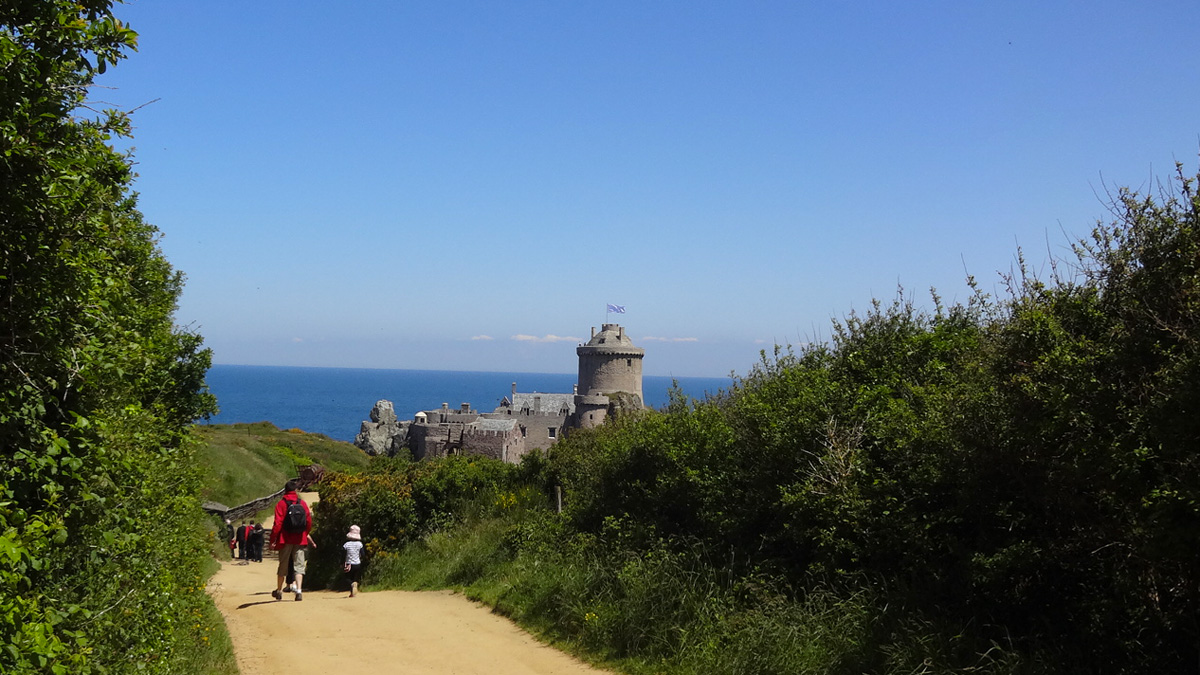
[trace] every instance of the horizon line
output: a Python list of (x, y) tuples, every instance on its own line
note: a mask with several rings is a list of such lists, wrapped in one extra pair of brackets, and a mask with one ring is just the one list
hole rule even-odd
[[(415, 368), (357, 366), (298, 365), (233, 363), (215, 363), (211, 366), (251, 367), (266, 368), (299, 368), (322, 369), (365, 370), (390, 371), (425, 372), (480, 373), (528, 375), (578, 376), (577, 371), (569, 372), (513, 371), (507, 370), (473, 370), (451, 369)], [(682, 379), (731, 379), (731, 373), (718, 376), (702, 375), (684, 375), (643, 373), (643, 377), (662, 377)]]

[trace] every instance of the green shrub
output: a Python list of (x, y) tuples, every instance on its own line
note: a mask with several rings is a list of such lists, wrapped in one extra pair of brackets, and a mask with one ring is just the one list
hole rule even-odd
[[(517, 469), (458, 460), (443, 463), (380, 465), (392, 495), (358, 496), (338, 508), (382, 523), (387, 514), (371, 512), (373, 500), (400, 500), (408, 521), (383, 548), (374, 578), (380, 584), (459, 588), (570, 647), (610, 659), (628, 672), (796, 673), (927, 672), (1185, 672), (1200, 658), (1196, 613), (1200, 606), (1194, 552), (1200, 544), (1200, 460), (1191, 445), (1200, 434), (1200, 417), (1191, 413), (1200, 387), (1200, 209), (1194, 181), (1178, 174), (1175, 193), (1151, 199), (1122, 191), (1113, 207), (1118, 219), (1078, 245), (1070, 274), (1039, 280), (1019, 266), (1001, 300), (976, 293), (966, 304), (922, 310), (904, 295), (836, 324), (831, 342), (775, 351), (726, 392), (699, 402), (675, 397), (665, 410), (570, 433), (548, 453)], [(565, 512), (555, 515), (545, 506), (556, 483), (565, 489)]]
[[(886, 606), (904, 608), (895, 633), (907, 646), (872, 635), (877, 653), (936, 654), (946, 668), (1031, 668), (1112, 670), (1177, 670), (1197, 658), (1197, 580), (1191, 559), (1200, 535), (1194, 442), (1200, 419), (1190, 411), (1200, 386), (1200, 204), (1193, 180), (1179, 172), (1175, 191), (1154, 199), (1121, 191), (1113, 208), (1119, 219), (1077, 246), (1071, 275), (1039, 280), (1020, 267), (1002, 301), (976, 294), (967, 304), (922, 311), (904, 296), (835, 325), (833, 341), (774, 353), (722, 395), (702, 402), (674, 401), (666, 412), (571, 435), (554, 447), (550, 463), (565, 487), (570, 527), (599, 537), (613, 518), (619, 519), (631, 551), (651, 551), (657, 538), (694, 538), (710, 550), (740, 551), (749, 565), (776, 573), (803, 597), (818, 579), (871, 590)], [(960, 627), (954, 641), (936, 638)]]
[(110, 0), (49, 1), (0, 4), (0, 130), (0, 387), (0, 671), (7, 673), (192, 672), (189, 662), (206, 653), (212, 606), (203, 591), (205, 544), (196, 497), (199, 482), (189, 430), (192, 421), (216, 409), (203, 381), (211, 358), (200, 337), (175, 327), (172, 317), (183, 281), (157, 247), (157, 232), (136, 210), (130, 159), (109, 146), (112, 138), (129, 133), (129, 116), (115, 111), (94, 114), (82, 106), (95, 74), (119, 62), (137, 36), (112, 15)]
[(453, 526), (463, 515), (467, 506), (479, 498), (499, 510), (515, 506), (519, 500), (516, 493), (505, 493), (508, 499), (499, 500), (498, 488), (508, 483), (518, 469), (499, 461), (483, 458), (453, 457), (414, 463), (403, 458), (375, 457), (366, 472), (358, 474), (330, 473), (319, 486), (321, 499), (316, 506), (316, 528), (313, 534), (318, 542), (309, 579), (315, 584), (333, 584), (339, 579), (343, 557), (341, 546), (350, 525), (360, 525), (363, 541), (370, 559), (401, 550), (404, 546), (426, 534)]

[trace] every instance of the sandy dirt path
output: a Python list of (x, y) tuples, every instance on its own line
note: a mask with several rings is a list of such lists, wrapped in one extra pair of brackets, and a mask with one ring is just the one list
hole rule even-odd
[(226, 620), (242, 675), (293, 675), (359, 673), (400, 673), (420, 675), (537, 675), (550, 674), (575, 675), (604, 673), (536, 641), (508, 620), (492, 613), (489, 609), (449, 592), (368, 591), (351, 600), (346, 593), (304, 592), (304, 602), (295, 602), (288, 593), (283, 601), (274, 601), (269, 592), (275, 588), (275, 559), (269, 557), (262, 563), (224, 562), (207, 587)]

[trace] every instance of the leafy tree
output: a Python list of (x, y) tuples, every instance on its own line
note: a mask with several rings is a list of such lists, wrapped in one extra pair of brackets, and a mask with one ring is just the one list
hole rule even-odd
[(656, 540), (707, 551), (729, 551), (748, 570), (767, 570), (793, 588), (796, 600), (825, 590), (878, 603), (876, 629), (906, 644), (876, 643), (915, 667), (974, 668), (985, 658), (1030, 669), (1136, 672), (1193, 670), (1197, 657), (1200, 582), (1193, 557), (1200, 546), (1200, 457), (1194, 449), (1200, 425), (1200, 195), (1180, 167), (1171, 187), (1151, 196), (1120, 190), (1111, 204), (1114, 219), (1077, 244), (1075, 259), (1057, 262), (1051, 279), (1038, 279), (1021, 265), (999, 301), (977, 294), (966, 304), (921, 311), (903, 296), (835, 325), (833, 341), (768, 356), (722, 396), (702, 402), (674, 402), (667, 411), (569, 436), (554, 447), (551, 462), (567, 491), (567, 523), (595, 537), (617, 522), (629, 547), (654, 547)]
[(135, 669), (170, 670), (171, 644), (185, 638), (186, 613), (200, 608), (200, 546), (195, 533), (195, 475), (186, 438), (191, 421), (216, 409), (202, 381), (211, 360), (199, 337), (174, 326), (172, 316), (183, 281), (156, 246), (156, 229), (143, 221), (130, 188), (133, 176), (129, 159), (109, 146), (111, 138), (129, 133), (129, 118), (119, 111), (92, 111), (86, 98), (93, 79), (136, 46), (136, 34), (113, 16), (111, 0), (14, 0), (0, 5), (0, 562), (0, 672), (97, 672)]

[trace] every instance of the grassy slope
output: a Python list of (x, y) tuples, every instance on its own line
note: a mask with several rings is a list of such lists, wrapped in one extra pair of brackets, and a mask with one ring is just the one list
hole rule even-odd
[(199, 455), (206, 472), (203, 498), (231, 506), (270, 494), (280, 489), (285, 481), (297, 475), (297, 466), (314, 463), (337, 471), (356, 472), (367, 466), (370, 457), (350, 443), (333, 440), (321, 434), (311, 434), (296, 430), (280, 430), (267, 421), (253, 424), (203, 425), (195, 427), (203, 445)]

